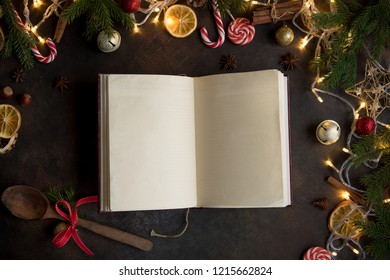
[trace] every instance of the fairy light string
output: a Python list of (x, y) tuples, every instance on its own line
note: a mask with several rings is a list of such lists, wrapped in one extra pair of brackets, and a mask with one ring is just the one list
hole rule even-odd
[[(29, 1), (27, 0), (23, 0), (24, 7), (23, 12), (23, 14), (25, 18), (25, 24), (24, 22), (25, 27), (33, 33), (37, 38), (41, 44), (45, 43), (46, 41), (44, 38), (39, 35), (38, 30), (41, 25), (49, 18), (54, 14), (58, 16), (59, 17), (60, 16), (59, 11), (59, 9), (62, 9), (62, 5), (65, 4), (66, 0), (51, 0), (52, 3), (48, 6), (43, 14), (42, 19), (36, 24), (35, 25), (31, 22), (30, 17)], [(33, 0), (33, 7), (35, 8), (39, 8), (43, 5), (43, 1), (41, 0)]]
[[(364, 46), (368, 57), (364, 80), (358, 83), (354, 87), (345, 90), (345, 93), (360, 100), (360, 105), (357, 109), (350, 101), (343, 97), (330, 91), (324, 90), (318, 87), (325, 77), (321, 72), (319, 67), (316, 67), (316, 76), (311, 85), (311, 91), (320, 103), (324, 101), (321, 95), (326, 95), (338, 99), (351, 109), (352, 119), (350, 131), (347, 136), (347, 140), (346, 146), (343, 150), (348, 156), (341, 164), (339, 168), (334, 165), (331, 160), (327, 159), (324, 163), (336, 172), (341, 183), (352, 192), (363, 195), (365, 191), (354, 186), (351, 182), (350, 174), (353, 164), (352, 160), (354, 156), (351, 145), (355, 139), (362, 138), (356, 131), (356, 122), (359, 118), (361, 111), (364, 110), (366, 115), (372, 117), (375, 121), (376, 125), (373, 133), (376, 133), (378, 126), (382, 126), (390, 130), (390, 125), (383, 122), (378, 119), (381, 113), (390, 107), (390, 69), (386, 69), (377, 61), (372, 58), (366, 46)], [(320, 12), (316, 6), (313, 0), (304, 0), (301, 8), (295, 15), (292, 20), (295, 27), (305, 34), (300, 43), (300, 48), (304, 49), (309, 42), (313, 40), (317, 40), (314, 52), (314, 59), (319, 58), (323, 50), (329, 49), (333, 33), (338, 32), (338, 28), (326, 29), (315, 27), (312, 15)], [(364, 250), (359, 241), (359, 238), (352, 238), (353, 232), (348, 236), (339, 237), (332, 232), (328, 238), (326, 246), (327, 250), (332, 253), (332, 258), (337, 259), (341, 251), (347, 248), (351, 250), (360, 259), (365, 259), (366, 255)], [(369, 206), (364, 206), (350, 200), (351, 210), (346, 215), (336, 227), (337, 228), (343, 226), (343, 220), (347, 218), (352, 212), (361, 210), (365, 219), (369, 216), (375, 215), (374, 210)], [(382, 155), (380, 154), (377, 158), (365, 163), (364, 166), (373, 169), (377, 167)], [(334, 1), (330, 0), (330, 12), (334, 11), (335, 5)], [(348, 196), (343, 198), (349, 200)]]
[[(136, 32), (138, 31), (138, 26), (140, 26), (147, 22), (147, 21), (153, 13), (157, 13), (153, 20), (155, 22), (157, 22), (162, 12), (168, 8), (170, 6), (176, 3), (178, 0), (149, 0), (145, 0), (148, 4), (149, 5), (145, 8), (141, 8), (137, 11), (142, 13), (146, 16), (140, 22), (135, 22), (135, 27), (137, 27), (133, 30)], [(135, 14), (131, 14), (132, 18), (136, 21), (135, 18)]]

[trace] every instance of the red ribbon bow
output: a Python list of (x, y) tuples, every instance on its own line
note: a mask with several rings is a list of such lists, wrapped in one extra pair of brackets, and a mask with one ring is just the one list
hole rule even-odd
[[(55, 205), (55, 209), (59, 215), (63, 217), (67, 221), (69, 222), (69, 226), (65, 229), (61, 231), (53, 238), (52, 243), (58, 248), (64, 247), (71, 237), (72, 237), (78, 246), (86, 253), (91, 256), (94, 255), (90, 249), (84, 244), (77, 233), (76, 228), (78, 220), (77, 207), (83, 204), (94, 202), (98, 202), (98, 196), (91, 196), (89, 197), (83, 198), (78, 201), (77, 202), (74, 209), (72, 211), (70, 204), (65, 200), (61, 200), (57, 201)], [(63, 212), (59, 207), (61, 203), (65, 205), (68, 210), (68, 214)]]

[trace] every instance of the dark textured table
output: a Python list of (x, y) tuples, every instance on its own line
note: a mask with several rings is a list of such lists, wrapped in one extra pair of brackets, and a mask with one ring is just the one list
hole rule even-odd
[[(270, 209), (190, 209), (188, 230), (179, 238), (150, 237), (149, 233), (153, 229), (160, 233), (175, 234), (184, 226), (185, 209), (112, 213), (98, 213), (97, 204), (82, 205), (82, 211), (87, 218), (153, 240), (154, 248), (149, 252), (144, 252), (120, 243), (106, 239), (80, 228), (78, 232), (84, 242), (94, 253), (95, 257), (89, 257), (72, 241), (59, 250), (52, 245), (53, 229), (58, 222), (54, 220), (28, 221), (13, 217), (4, 206), (0, 205), (0, 259), (7, 259), (276, 259), (301, 259), (305, 250), (312, 246), (324, 246), (330, 233), (327, 227), (327, 218), (332, 208), (340, 202), (337, 191), (324, 180), (335, 172), (324, 165), (324, 160), (331, 157), (337, 165), (346, 158), (340, 151), (345, 143), (352, 119), (351, 110), (337, 99), (323, 95), (325, 102), (320, 104), (309, 89), (316, 74), (308, 69), (308, 61), (313, 58), (314, 43), (309, 44), (305, 50), (298, 49), (298, 41), (304, 35), (289, 22), (285, 22), (295, 31), (295, 40), (290, 46), (280, 46), (275, 42), (274, 33), (283, 23), (257, 25), (254, 41), (247, 46), (236, 46), (227, 39), (220, 48), (210, 49), (203, 44), (198, 30), (185, 39), (176, 39), (167, 33), (161, 21), (156, 25), (150, 21), (142, 26), (137, 35), (116, 27), (123, 37), (120, 48), (112, 53), (103, 53), (97, 48), (96, 40), (88, 41), (82, 36), (85, 20), (79, 19), (67, 27), (61, 42), (57, 45), (58, 55), (54, 62), (47, 64), (36, 62), (34, 68), (26, 71), (26, 80), (16, 84), (10, 77), (10, 73), (21, 66), (15, 57), (1, 58), (0, 71), (0, 87), (11, 85), (16, 95), (26, 92), (33, 96), (31, 106), (21, 107), (14, 97), (0, 102), (14, 104), (22, 113), (22, 124), (16, 145), (10, 152), (0, 157), (0, 192), (12, 185), (23, 184), (42, 189), (53, 186), (61, 189), (71, 187), (75, 188), (78, 198), (98, 194), (97, 89), (97, 73), (127, 73), (182, 74), (197, 76), (228, 72), (221, 69), (220, 58), (228, 53), (234, 55), (238, 62), (238, 69), (229, 72), (248, 71), (274, 68), (285, 71), (280, 63), (282, 55), (292, 52), (299, 58), (298, 69), (287, 72), (290, 84), (291, 184), (293, 199), (293, 207)], [(325, 119), (333, 119), (339, 123), (342, 131), (340, 140), (335, 144), (326, 147), (317, 141), (315, 133), (316, 126)], [(215, 27), (211, 12), (203, 9), (196, 9), (199, 28), (206, 25), (211, 38), (215, 38)], [(67, 76), (70, 81), (69, 90), (61, 92), (53, 87), (57, 76)], [(322, 211), (312, 205), (312, 201), (321, 197), (327, 197), (329, 202), (327, 211)], [(41, 33), (47, 36), (53, 35), (57, 19), (52, 16)], [(231, 19), (227, 17), (224, 21), (226, 26)]]

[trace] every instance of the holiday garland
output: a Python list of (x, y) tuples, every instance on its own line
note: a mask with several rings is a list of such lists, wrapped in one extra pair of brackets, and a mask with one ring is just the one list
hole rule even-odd
[(127, 29), (132, 29), (134, 26), (133, 21), (128, 13), (127, 13), (113, 0), (79, 0), (73, 2), (61, 15), (61, 17), (65, 18), (68, 23), (72, 23), (75, 19), (85, 15), (86, 19), (86, 25), (84, 34), (89, 41), (93, 36), (102, 31), (106, 32), (107, 35), (112, 35), (114, 32), (114, 23), (117, 22), (124, 26)]
[(2, 6), (4, 22), (5, 22), (5, 40), (3, 49), (0, 52), (1, 57), (10, 57), (14, 52), (21, 63), (23, 67), (28, 69), (33, 67), (34, 63), (34, 57), (31, 51), (31, 46), (33, 46), (36, 42), (35, 38), (28, 32), (24, 28), (20, 23), (18, 16), (11, 1), (12, 0), (0, 0), (0, 5)]
[(340, 85), (344, 88), (350, 87), (356, 83), (356, 77), (359, 55), (364, 48), (368, 40), (371, 39), (371, 44), (369, 51), (374, 59), (378, 59), (381, 53), (390, 42), (390, 0), (381, 0), (371, 1), (367, 4), (361, 4), (358, 0), (354, 0), (346, 2), (339, 0), (335, 0), (335, 7), (334, 11), (317, 13), (312, 15), (314, 20), (314, 25), (317, 29), (328, 30), (333, 30), (331, 39), (327, 48), (319, 56), (314, 59), (314, 65), (325, 70), (326, 74), (322, 83), (326, 89), (338, 87)]

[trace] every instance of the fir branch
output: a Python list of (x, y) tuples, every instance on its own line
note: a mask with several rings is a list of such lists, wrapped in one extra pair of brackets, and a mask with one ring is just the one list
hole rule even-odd
[(9, 57), (14, 52), (22, 65), (24, 67), (28, 69), (32, 68), (34, 64), (34, 57), (31, 51), (31, 46), (36, 43), (35, 38), (29, 33), (19, 24), (17, 16), (13, 5), (11, 0), (2, 0), (1, 4), (3, 8), (3, 13), (4, 21), (6, 25), (5, 38), (6, 40), (4, 49), (0, 53), (1, 56), (5, 57)]
[(323, 84), (325, 88), (334, 88), (340, 85), (347, 89), (356, 83), (357, 61), (357, 57), (363, 49), (366, 41), (371, 39), (371, 43), (370, 52), (374, 59), (378, 59), (385, 46), (390, 43), (390, 17), (389, 0), (378, 0), (373, 4), (368, 4), (362, 5), (356, 0), (345, 2), (341, 0), (336, 0), (336, 12), (324, 12), (312, 15), (317, 29), (335, 29), (329, 48), (323, 52), (319, 58), (312, 62), (315, 65), (319, 66), (327, 72)]
[(390, 153), (390, 129), (384, 129), (383, 131), (363, 137), (358, 141), (352, 144), (351, 147), (353, 154), (352, 161), (355, 166), (358, 166), (368, 162), (379, 158), (381, 154), (385, 155)]
[(124, 26), (127, 29), (131, 29), (135, 26), (129, 14), (125, 13), (121, 7), (113, 0), (79, 0), (72, 3), (61, 15), (61, 17), (65, 18), (69, 24), (83, 15), (85, 15), (86, 21), (86, 26), (83, 34), (89, 41), (95, 35), (101, 31), (103, 31), (110, 35), (114, 34), (114, 23), (117, 22)]
[[(232, 10), (237, 11), (241, 13), (245, 11), (247, 8), (247, 2), (244, 0), (218, 0), (218, 8), (221, 15), (223, 17), (227, 16)], [(210, 9), (212, 9), (212, 0), (208, 0), (205, 4), (204, 7)]]
[(390, 156), (388, 155), (381, 158), (380, 166), (376, 170), (361, 177), (360, 181), (366, 188), (366, 192), (365, 194), (367, 202), (371, 204), (375, 207), (382, 204), (385, 197), (384, 198), (385, 193), (389, 191), (390, 185)]
[(75, 190), (72, 188), (68, 188), (63, 190), (59, 190), (58, 188), (51, 186), (46, 190), (44, 190), (44, 193), (48, 199), (51, 204), (55, 204), (57, 201), (61, 200), (65, 200), (70, 204), (72, 208), (74, 207), (76, 203), (75, 198)]
[(375, 219), (367, 222), (367, 223), (362, 225), (363, 230), (368, 239), (367, 244), (365, 247), (367, 254), (371, 255), (378, 259), (388, 259), (390, 256), (390, 207), (387, 205), (383, 205), (376, 208), (375, 213)]

